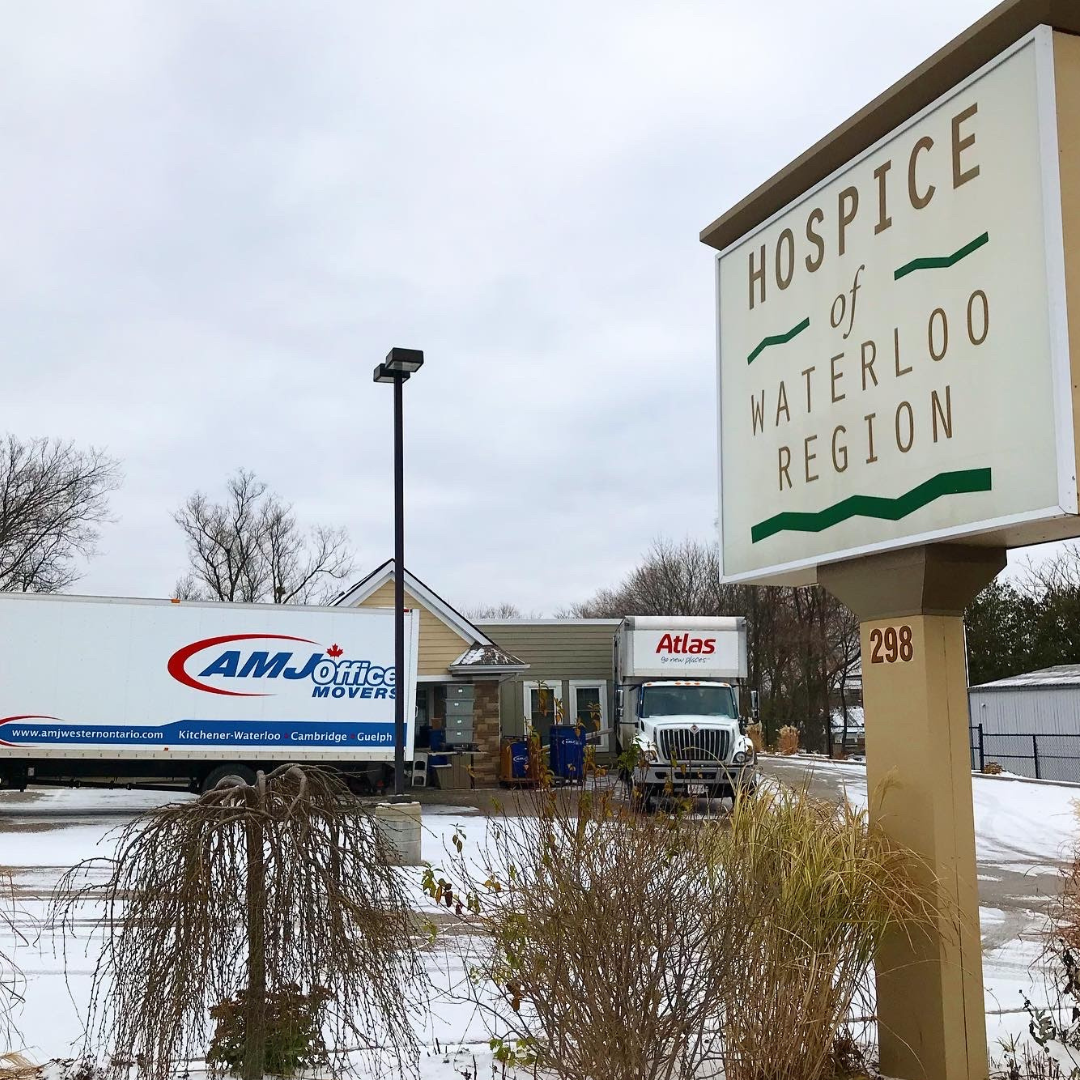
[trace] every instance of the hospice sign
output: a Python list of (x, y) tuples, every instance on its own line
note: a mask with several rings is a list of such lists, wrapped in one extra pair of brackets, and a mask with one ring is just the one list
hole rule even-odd
[(911, 544), (985, 534), (1078, 512), (1065, 300), (1064, 265), (1050, 32), (1038, 31), (718, 255), (721, 542), (725, 580), (813, 580), (816, 565)]

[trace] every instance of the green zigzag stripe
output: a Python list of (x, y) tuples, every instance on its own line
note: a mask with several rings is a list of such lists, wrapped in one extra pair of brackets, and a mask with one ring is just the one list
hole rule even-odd
[(856, 516), (892, 521), (900, 520), (943, 496), (991, 491), (991, 468), (983, 468), (940, 473), (897, 498), (886, 498), (862, 495), (854, 495), (820, 511), (812, 513), (786, 512), (778, 514), (752, 527), (751, 532), (752, 542), (756, 543), (783, 531), (818, 533)]
[(951, 267), (989, 242), (989, 232), (984, 233), (960, 249), (950, 256), (917, 258), (905, 264), (894, 272), (894, 280), (899, 280), (905, 276), (916, 271), (926, 269), (943, 269)]
[(768, 347), (787, 343), (810, 326), (810, 319), (808, 317), (786, 333), (765, 337), (748, 356), (748, 365), (753, 363), (763, 350)]

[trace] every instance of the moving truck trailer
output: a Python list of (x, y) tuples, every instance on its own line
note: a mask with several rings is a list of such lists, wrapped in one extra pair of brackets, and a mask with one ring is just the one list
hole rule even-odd
[[(41, 783), (207, 789), (229, 774), (253, 780), (255, 771), (287, 762), (319, 763), (343, 770), (358, 789), (377, 791), (392, 773), (395, 742), (394, 612), (389, 609), (185, 602), (0, 593), (0, 785), (19, 788)], [(412, 760), (418, 612), (406, 613), (406, 760)]]
[(731, 797), (736, 790), (753, 791), (757, 776), (755, 751), (740, 717), (738, 684), (747, 678), (747, 643), (745, 618), (625, 617), (614, 638), (619, 748), (624, 764), (624, 777), (646, 801), (668, 790), (720, 798)]

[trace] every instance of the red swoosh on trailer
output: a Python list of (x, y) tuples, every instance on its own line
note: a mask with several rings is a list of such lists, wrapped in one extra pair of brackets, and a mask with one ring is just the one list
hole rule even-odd
[[(31, 719), (41, 719), (64, 722), (55, 717), (37, 714), (23, 714), (0, 718), (0, 727), (9, 722), (13, 722)], [(14, 744), (0, 739), (0, 745), (14, 747), (18, 747), (20, 744)]]
[(313, 644), (318, 644), (310, 639), (287, 635), (271, 634), (236, 634), (204, 639), (190, 644), (180, 649), (170, 657), (167, 667), (170, 675), (184, 685), (202, 691), (225, 696), (272, 696), (267, 694), (232, 691), (200, 683), (186, 672), (184, 665), (190, 657), (203, 650), (214, 646), (236, 641), (253, 640), (285, 640)]

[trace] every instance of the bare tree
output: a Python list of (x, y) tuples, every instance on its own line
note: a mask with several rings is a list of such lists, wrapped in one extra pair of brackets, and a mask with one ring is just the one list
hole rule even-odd
[(215, 503), (200, 491), (189, 497), (173, 517), (187, 539), (190, 571), (177, 582), (175, 593), (179, 599), (214, 599), (233, 602), (305, 603), (328, 600), (337, 590), (336, 585), (352, 571), (353, 561), (346, 530), (319, 526), (306, 531), (300, 527), (291, 505), (285, 503), (249, 470), (239, 469), (227, 482), (226, 498)]
[[(93, 978), (85, 1035), (85, 1056), (108, 1060), (107, 1077), (127, 1077), (136, 1061), (140, 1078), (167, 1080), (181, 1064), (205, 1053), (212, 1076), (238, 1071), (248, 1080), (290, 1071), (298, 1056), (315, 1060), (333, 1076), (357, 1073), (359, 1064), (393, 1066), (386, 1074), (415, 1076), (418, 1047), (409, 1015), (422, 1004), (425, 980), (406, 882), (393, 866), (394, 854), (372, 817), (336, 773), (314, 767), (284, 765), (248, 784), (226, 780), (197, 800), (155, 808), (119, 829), (114, 858), (88, 859), (67, 872), (57, 887), (49, 914), (65, 948), (89, 914), (103, 939)], [(217, 1020), (212, 1040), (208, 1021)]]
[(521, 617), (521, 610), (514, 604), (506, 601), (495, 604), (478, 604), (470, 607), (465, 610), (466, 617), (471, 620), (494, 619), (513, 619)]
[(580, 617), (621, 617), (627, 615), (746, 616), (748, 639), (748, 686), (760, 690), (762, 720), (767, 742), (773, 742), (779, 724), (798, 721), (807, 730), (812, 748), (824, 750), (828, 746), (832, 705), (858, 660), (858, 623), (852, 613), (819, 587), (780, 587), (721, 584), (718, 548), (692, 539), (675, 542), (662, 538), (655, 540), (639, 565), (617, 587), (600, 589), (591, 598), (561, 614)]
[(99, 449), (80, 450), (71, 442), (45, 438), (20, 439), (11, 434), (0, 438), (0, 591), (58, 592), (71, 585), (80, 575), (75, 561), (95, 554), (100, 524), (108, 519), (108, 494), (118, 487), (121, 479), (118, 463)]

